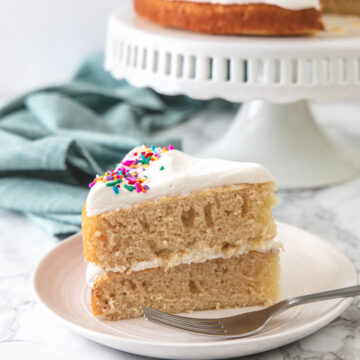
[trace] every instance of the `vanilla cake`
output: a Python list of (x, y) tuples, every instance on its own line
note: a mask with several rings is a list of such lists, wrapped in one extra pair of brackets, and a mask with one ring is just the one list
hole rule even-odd
[(137, 14), (158, 24), (165, 26), (179, 28), (192, 31), (213, 34), (239, 34), (262, 35), (296, 35), (311, 34), (324, 29), (321, 19), (321, 5), (320, 0), (189, 0), (134, 0), (134, 7)]
[(82, 213), (82, 229), (85, 260), (88, 262), (87, 281), (91, 288), (91, 304), (94, 315), (110, 320), (116, 320), (141, 316), (141, 305), (172, 313), (187, 311), (271, 304), (279, 298), (279, 243), (275, 240), (276, 228), (272, 215), (272, 207), (276, 202), (273, 177), (265, 168), (257, 164), (214, 159), (198, 159), (176, 150), (172, 146), (161, 148), (142, 146), (132, 150), (118, 165), (93, 181)]
[(340, 14), (352, 15), (356, 15), (360, 16), (360, 0), (322, 0), (322, 3), (323, 11), (327, 13)]

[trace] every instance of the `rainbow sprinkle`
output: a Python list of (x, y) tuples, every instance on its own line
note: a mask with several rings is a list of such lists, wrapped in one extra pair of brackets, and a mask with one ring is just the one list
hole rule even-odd
[[(128, 159), (123, 161), (118, 164), (116, 169), (111, 169), (105, 172), (102, 176), (97, 175), (89, 185), (91, 189), (96, 183), (101, 182), (105, 183), (107, 187), (111, 187), (113, 191), (117, 196), (120, 192), (121, 188), (123, 188), (130, 192), (145, 193), (151, 188), (144, 182), (148, 181), (148, 177), (142, 173), (149, 167), (150, 163), (160, 160), (162, 154), (175, 149), (172, 145), (162, 148), (153, 146), (145, 146), (144, 151), (132, 153), (133, 159)], [(166, 168), (162, 165), (159, 170), (162, 171)]]

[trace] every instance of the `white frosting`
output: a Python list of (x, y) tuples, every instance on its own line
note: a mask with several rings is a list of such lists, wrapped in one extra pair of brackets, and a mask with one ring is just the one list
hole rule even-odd
[[(183, 1), (189, 1), (194, 2), (215, 4), (230, 5), (241, 5), (258, 4), (262, 4), (273, 5), (290, 10), (301, 10), (310, 8), (314, 8), (320, 10), (321, 6), (320, 4), (320, 0), (180, 0)], [(179, 1), (177, 0), (167, 0), (170, 1)]]
[[(183, 264), (199, 263), (220, 258), (229, 258), (247, 253), (249, 250), (246, 246), (236, 248), (225, 253), (219, 250), (215, 250), (210, 248), (200, 252), (198, 251), (190, 251), (183, 255), (172, 259), (171, 267)], [(114, 269), (108, 270), (103, 269), (103, 268), (92, 263), (88, 263), (86, 278), (87, 283), (91, 288), (98, 277), (106, 271), (123, 272), (128, 272), (126, 273), (141, 271), (159, 267), (163, 265), (160, 258), (152, 261), (146, 261), (133, 264), (130, 268), (122, 267), (118, 267)], [(255, 251), (266, 252), (281, 248), (281, 243), (277, 240), (271, 240), (260, 245)]]
[[(118, 196), (114, 193), (111, 187), (107, 187), (105, 183), (101, 182), (97, 182), (90, 190), (86, 203), (87, 216), (91, 216), (115, 210), (119, 208), (130, 206), (149, 200), (154, 200), (163, 197), (186, 194), (202, 190), (228, 185), (233, 185), (243, 183), (248, 183), (252, 184), (269, 182), (274, 180), (271, 174), (263, 166), (253, 163), (245, 163), (216, 159), (199, 159), (188, 155), (178, 150), (172, 150), (163, 154), (158, 161), (150, 162), (150, 166), (141, 171), (142, 175), (146, 175), (149, 179), (144, 184), (149, 185), (149, 190), (144, 193), (131, 192), (121, 187)], [(130, 151), (124, 159), (134, 159), (131, 154), (144, 150), (143, 146)], [(159, 170), (163, 166), (165, 170)]]
[(102, 268), (90, 262), (89, 262), (87, 266), (86, 275), (86, 280), (87, 284), (91, 287), (93, 287), (94, 283), (98, 276), (100, 276), (104, 271)]

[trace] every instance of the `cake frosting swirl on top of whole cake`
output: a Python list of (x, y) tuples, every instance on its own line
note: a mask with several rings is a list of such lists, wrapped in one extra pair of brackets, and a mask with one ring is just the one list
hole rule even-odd
[(91, 189), (86, 202), (87, 215), (91, 216), (133, 205), (149, 200), (154, 200), (162, 197), (186, 194), (202, 190), (206, 190), (217, 187), (242, 183), (255, 184), (275, 181), (272, 175), (262, 166), (258, 164), (216, 159), (201, 159), (193, 157), (175, 149), (171, 145), (167, 148), (141, 146), (130, 151), (115, 169), (109, 170), (102, 176), (97, 176), (90, 185)]

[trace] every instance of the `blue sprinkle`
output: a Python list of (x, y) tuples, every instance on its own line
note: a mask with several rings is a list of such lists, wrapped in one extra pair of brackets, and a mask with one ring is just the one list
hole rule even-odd
[(119, 189), (115, 186), (113, 186), (113, 190), (117, 196), (118, 193), (119, 195)]
[(141, 155), (141, 159), (144, 161), (146, 161), (146, 157), (142, 154)]
[(154, 145), (151, 145), (151, 148), (154, 153), (156, 149)]

